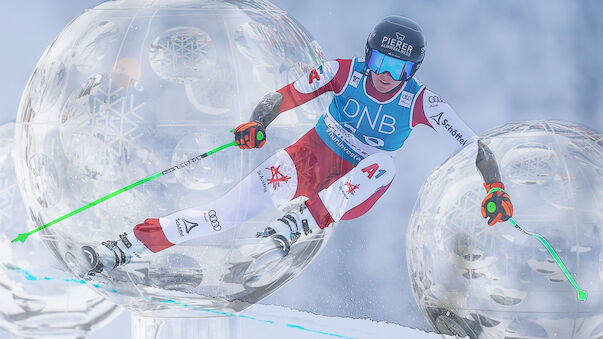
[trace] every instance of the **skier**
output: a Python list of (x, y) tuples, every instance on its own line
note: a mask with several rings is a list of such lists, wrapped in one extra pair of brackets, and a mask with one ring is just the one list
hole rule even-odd
[[(334, 98), (315, 126), (296, 142), (271, 156), (221, 199), (196, 208), (179, 211), (163, 217), (147, 219), (130, 232), (120, 235), (118, 240), (105, 242), (95, 247), (86, 246), (82, 249), (92, 262), (90, 272), (100, 272), (129, 263), (133, 255), (143, 257), (191, 239), (224, 231), (237, 226), (264, 210), (273, 206), (288, 212), (258, 233), (257, 237), (270, 237), (286, 256), (299, 238), (319, 228), (325, 228), (337, 221), (356, 218), (367, 212), (389, 187), (394, 177), (395, 168), (390, 154), (401, 148), (414, 127), (420, 124), (429, 126), (475, 162), (482, 177), (487, 194), (481, 205), (482, 216), (492, 225), (508, 220), (512, 216), (513, 206), (502, 182), (497, 164), (492, 153), (460, 118), (443, 98), (429, 90), (414, 77), (424, 58), (425, 42), (421, 28), (412, 20), (399, 16), (389, 16), (381, 21), (368, 36), (364, 58), (331, 60), (312, 70), (293, 83), (265, 96), (254, 109), (250, 121), (239, 125), (234, 131), (235, 140), (241, 149), (261, 148), (267, 140), (266, 128), (279, 114), (305, 103), (327, 92), (334, 92)], [(233, 207), (233, 201), (240, 203)]]

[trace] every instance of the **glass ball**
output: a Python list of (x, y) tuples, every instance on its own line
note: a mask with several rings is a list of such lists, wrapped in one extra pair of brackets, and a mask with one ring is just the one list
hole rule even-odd
[(414, 297), (425, 316), (438, 333), (473, 338), (600, 338), (603, 334), (603, 146), (601, 134), (576, 124), (560, 121), (527, 121), (509, 124), (486, 133), (482, 139), (493, 152), (498, 162), (503, 181), (514, 205), (514, 219), (524, 230), (542, 235), (557, 253), (580, 288), (588, 292), (588, 299), (580, 302), (576, 291), (547, 249), (540, 241), (517, 230), (508, 222), (489, 227), (481, 216), (480, 205), (486, 194), (474, 161), (457, 152), (433, 172), (421, 189), (409, 224), (407, 236), (407, 261)]
[(58, 335), (81, 338), (86, 337), (90, 330), (102, 326), (112, 319), (120, 310), (116, 305), (88, 289), (66, 272), (40, 239), (32, 237), (26, 244), (10, 242), (17, 234), (27, 232), (30, 228), (26, 210), (20, 195), (13, 162), (13, 138), (15, 127), (14, 123), (0, 125), (0, 301), (0, 327), (6, 329), (15, 337), (32, 338)]
[[(230, 130), (249, 119), (255, 106), (266, 93), (275, 91), (300, 77), (304, 72), (324, 61), (322, 51), (306, 30), (282, 10), (267, 1), (163, 0), (147, 1), (125, 0), (104, 3), (85, 12), (66, 27), (42, 56), (23, 94), (16, 127), (16, 158), (20, 186), (31, 217), (39, 226), (121, 188), (234, 140)], [(239, 311), (263, 298), (301, 271), (322, 247), (329, 232), (316, 231), (285, 258), (266, 258), (261, 242), (255, 235), (283, 213), (268, 211), (236, 228), (217, 235), (190, 241), (133, 262), (110, 273), (86, 278), (93, 289), (115, 302), (143, 315), (200, 317), (217, 315), (207, 310)], [(146, 183), (60, 222), (42, 232), (44, 240), (73, 271), (69, 254), (85, 245), (110, 240), (148, 218), (155, 218), (215, 200), (225, 194), (269, 156), (292, 143), (312, 128), (329, 103), (327, 95), (277, 117), (267, 130), (267, 144), (262, 149), (243, 151), (233, 147), (220, 151), (177, 172)], [(238, 202), (232, 202), (234, 214)]]

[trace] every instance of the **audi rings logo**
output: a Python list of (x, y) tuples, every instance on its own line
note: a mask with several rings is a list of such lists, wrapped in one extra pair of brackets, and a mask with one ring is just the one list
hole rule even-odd
[(428, 102), (431, 103), (445, 103), (445, 100), (444, 100), (438, 96), (429, 96), (428, 98)]
[(217, 215), (215, 210), (211, 210), (207, 213), (210, 222), (214, 231), (220, 231), (222, 228), (218, 220)]

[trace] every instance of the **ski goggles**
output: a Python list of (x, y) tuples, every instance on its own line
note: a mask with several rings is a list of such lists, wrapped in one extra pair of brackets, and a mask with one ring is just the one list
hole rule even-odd
[(389, 72), (393, 79), (398, 81), (402, 80), (406, 80), (410, 78), (415, 64), (414, 62), (401, 60), (385, 55), (374, 49), (372, 49), (369, 57), (366, 63), (369, 69), (377, 74), (380, 74), (385, 72)]

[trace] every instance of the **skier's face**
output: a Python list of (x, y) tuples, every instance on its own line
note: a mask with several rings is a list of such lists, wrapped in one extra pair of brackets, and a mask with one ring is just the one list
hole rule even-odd
[(386, 93), (392, 90), (402, 83), (401, 79), (398, 81), (393, 79), (389, 72), (385, 72), (380, 74), (376, 74), (375, 72), (371, 71), (371, 80), (375, 88), (378, 91), (382, 93)]

